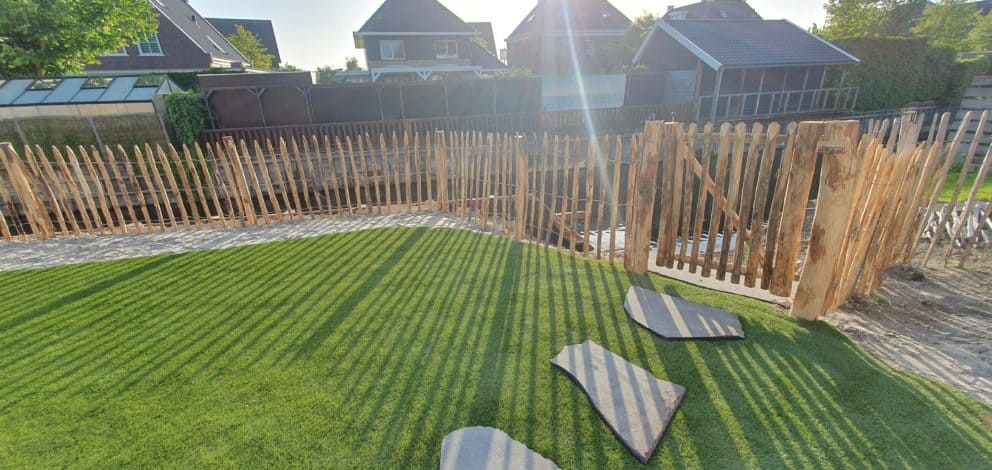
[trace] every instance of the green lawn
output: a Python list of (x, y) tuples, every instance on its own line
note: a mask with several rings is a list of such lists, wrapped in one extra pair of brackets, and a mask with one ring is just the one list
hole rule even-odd
[[(981, 427), (980, 414), (992, 411), (949, 387), (887, 367), (826, 325), (794, 322), (765, 304), (702, 290), (659, 278), (631, 277), (619, 267), (495, 237), (441, 229), (388, 229), (208, 252), (0, 274), (0, 467), (205, 467), (262, 466), (436, 468), (443, 436), (469, 425), (495, 426), (566, 468), (642, 468), (609, 431), (579, 388), (548, 362), (564, 346), (592, 339), (660, 377), (687, 386), (688, 394), (649, 466), (654, 467), (865, 467), (981, 468), (992, 462), (992, 435)], [(625, 290), (633, 283), (739, 312), (749, 339), (737, 342), (666, 342), (629, 322), (622, 307)]]
[[(961, 175), (961, 167), (959, 165), (954, 167), (948, 175), (945, 185), (940, 197), (940, 202), (949, 202), (953, 196), (956, 185)], [(965, 179), (965, 183), (958, 198), (959, 204), (967, 200), (974, 185), (977, 178), (977, 170), (971, 172)], [(978, 200), (992, 200), (992, 176), (985, 179), (978, 193)]]

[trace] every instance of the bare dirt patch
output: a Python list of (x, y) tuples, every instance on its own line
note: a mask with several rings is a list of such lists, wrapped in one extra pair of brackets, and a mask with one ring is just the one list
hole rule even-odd
[(944, 381), (987, 403), (992, 403), (992, 260), (987, 256), (980, 260), (973, 259), (966, 270), (943, 266), (940, 260), (923, 269), (920, 256), (913, 266), (897, 267), (886, 273), (881, 290), (871, 298), (849, 303), (842, 307), (841, 311), (826, 318), (827, 322), (883, 359), (899, 367)]

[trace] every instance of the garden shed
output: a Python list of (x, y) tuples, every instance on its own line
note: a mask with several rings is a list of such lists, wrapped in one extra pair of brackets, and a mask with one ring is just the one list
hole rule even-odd
[(860, 61), (852, 55), (786, 20), (726, 19), (722, 20), (662, 20), (657, 22), (634, 57), (634, 63), (645, 66), (656, 78), (651, 86), (653, 92), (664, 96), (665, 104), (694, 103), (696, 120), (722, 121), (748, 118), (844, 111), (853, 109), (857, 100), (858, 88), (845, 85), (846, 69)]

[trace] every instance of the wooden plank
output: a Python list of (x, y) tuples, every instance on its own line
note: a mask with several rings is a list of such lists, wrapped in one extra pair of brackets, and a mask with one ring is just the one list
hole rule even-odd
[[(341, 139), (335, 136), (334, 141), (338, 148), (338, 153), (341, 154), (341, 171), (343, 174), (341, 179), (344, 183), (344, 194), (345, 202), (348, 206), (348, 215), (354, 215), (356, 211), (360, 211), (362, 206), (362, 190), (358, 183), (358, 170), (355, 166), (355, 152), (352, 151), (351, 138), (347, 137), (348, 145), (347, 153), (341, 143)], [(348, 178), (354, 178), (355, 196), (355, 205), (353, 206), (351, 202), (351, 188), (352, 184), (348, 183)]]
[[(28, 164), (22, 166), (29, 182), (36, 191), (35, 195), (43, 218), (42, 223), (48, 231), (47, 236), (54, 239), (59, 233), (67, 233), (68, 229), (60, 205), (59, 201), (52, 184), (43, 173), (30, 146), (25, 144), (23, 148), (24, 156), (23, 161)], [(53, 213), (58, 224), (58, 230), (52, 220)], [(46, 198), (49, 205), (44, 204)]]
[(91, 227), (96, 232), (103, 233), (107, 233), (101, 220), (99, 211), (93, 195), (93, 191), (84, 174), (78, 158), (72, 148), (66, 146), (66, 161), (68, 166), (79, 185), (77, 189), (81, 191), (82, 197), (85, 202), (84, 206), (88, 212), (92, 223)]
[(154, 151), (149, 144), (145, 144), (145, 155), (147, 159), (147, 164), (151, 171), (152, 180), (159, 195), (160, 202), (164, 206), (168, 224), (173, 230), (178, 229), (178, 222), (172, 206), (172, 198), (159, 170), (158, 165), (155, 159)]
[(160, 145), (156, 145), (156, 152), (162, 166), (162, 170), (166, 176), (166, 180), (172, 193), (180, 214), (184, 229), (190, 229), (190, 222), (186, 208), (172, 168), (168, 161), (168, 157)]
[[(24, 154), (34, 175), (34, 179), (45, 193), (48, 198), (50, 208), (49, 213), (54, 213), (59, 227), (57, 232), (52, 233), (52, 236), (56, 236), (60, 233), (68, 235), (72, 232), (64, 214), (65, 202), (64, 193), (59, 181), (54, 175), (49, 162), (43, 152), (40, 152), (36, 155), (29, 145), (24, 145)], [(44, 165), (47, 165), (47, 171), (43, 171)], [(71, 212), (68, 217), (71, 218)], [(40, 158), (41, 162), (37, 162)]]
[[(404, 175), (406, 208), (407, 212), (412, 212), (413, 208), (412, 189), (411, 160), (411, 156), (410, 137), (408, 132), (404, 132), (403, 137)], [(396, 181), (399, 181), (398, 176)]]
[[(737, 225), (737, 246), (734, 252), (734, 269), (730, 277), (730, 283), (740, 284), (742, 274), (744, 270), (744, 260), (745, 244), (750, 241), (745, 235), (750, 227), (752, 211), (754, 207), (755, 191), (755, 179), (758, 175), (758, 161), (761, 155), (760, 150), (765, 140), (764, 126), (756, 122), (751, 129), (751, 144), (747, 154), (747, 166), (744, 172), (744, 193), (741, 197), (740, 221)], [(750, 228), (752, 237), (756, 228)], [(749, 251), (753, 255), (757, 251)], [(765, 188), (767, 194), (767, 182)], [(761, 206), (764, 207), (764, 201)]]
[[(267, 156), (263, 150), (258, 140), (253, 140), (252, 144), (258, 159), (258, 173), (261, 174), (261, 180), (269, 197), (268, 200), (272, 207), (272, 215), (269, 221), (282, 221), (284, 212), (280, 205), (277, 194), (275, 190), (268, 167)], [(264, 199), (264, 195), (259, 194), (260, 199)], [(268, 213), (267, 205), (262, 207), (266, 207), (265, 212)], [(271, 151), (269, 155), (275, 154)]]
[[(382, 184), (385, 190), (385, 213), (393, 213), (392, 190), (390, 184), (390, 161), (396, 160), (396, 145), (393, 146), (393, 154), (391, 159), (387, 149), (386, 141), (384, 135), (379, 133), (379, 143), (382, 166), (382, 173), (383, 179)], [(370, 143), (370, 154), (373, 148)], [(379, 180), (376, 176), (377, 186)]]
[(492, 176), (491, 170), (494, 153), (494, 138), (492, 133), (488, 133), (486, 137), (486, 149), (483, 174), (483, 185), (482, 192), (484, 200), (482, 207), (482, 225), (484, 229), (488, 229), (489, 223), (489, 215), (492, 202), (490, 185)]
[(710, 277), (715, 253), (715, 243), (716, 237), (720, 230), (721, 221), (725, 207), (720, 203), (720, 199), (724, 197), (728, 165), (727, 161), (730, 153), (730, 124), (725, 123), (721, 126), (719, 147), (717, 153), (716, 176), (714, 198), (710, 214), (707, 244), (701, 273), (703, 277)]
[[(812, 321), (830, 312), (834, 289), (838, 289), (839, 279), (843, 266), (842, 246), (848, 234), (848, 222), (852, 216), (859, 163), (857, 156), (858, 135), (860, 126), (858, 121), (835, 121), (824, 124), (822, 133), (826, 138), (819, 191), (806, 262), (800, 278), (791, 312), (794, 317)], [(799, 148), (805, 148), (801, 134)], [(805, 154), (800, 154), (800, 159), (810, 158)]]
[(590, 247), (591, 219), (595, 194), (595, 180), (596, 156), (598, 144), (594, 137), (590, 135), (587, 144), (587, 155), (585, 181), (585, 205), (583, 225), (583, 230), (582, 228), (584, 249), (588, 251)]
[[(197, 178), (203, 178), (207, 183), (207, 190), (210, 191), (210, 200), (214, 206), (214, 210), (217, 214), (217, 218), (223, 228), (228, 228), (227, 217), (224, 216), (224, 207), (220, 202), (220, 196), (214, 183), (214, 178), (209, 166), (207, 164), (207, 160), (203, 156), (203, 151), (200, 147), (200, 144), (194, 143), (193, 148), (196, 152), (196, 157), (197, 161), (200, 165), (200, 176)], [(208, 145), (206, 153), (210, 153), (210, 148)]]
[[(746, 124), (740, 123), (736, 128), (732, 158), (730, 184), (728, 188), (725, 214), (739, 213), (740, 188), (743, 169), (743, 163), (746, 140)], [(734, 232), (737, 232), (737, 243), (742, 243), (744, 233), (728, 214), (724, 223), (723, 238), (716, 278), (721, 281), (726, 280), (727, 267), (730, 256), (730, 248)]]
[(603, 140), (601, 150), (597, 159), (597, 164), (596, 179), (599, 188), (597, 202), (598, 207), (596, 219), (597, 242), (596, 249), (596, 259), (602, 259), (604, 210), (606, 194), (606, 189), (603, 184), (606, 180), (606, 171), (610, 146), (609, 136), (605, 135)]
[[(576, 157), (573, 162), (572, 188), (571, 199), (573, 208), (573, 212), (578, 212), (580, 205), (580, 179), (581, 157), (581, 139), (577, 138), (572, 141)], [(576, 244), (576, 240), (574, 237), (570, 239), (570, 245), (569, 252), (571, 256), (575, 256), (577, 249)], [(576, 218), (573, 218), (573, 227), (571, 227), (574, 231), (574, 225)]]
[(302, 199), (306, 211), (306, 215), (309, 215), (311, 219), (315, 219), (315, 215), (311, 201), (310, 185), (307, 176), (306, 167), (303, 160), (306, 159), (309, 163), (309, 152), (305, 153), (302, 152), (295, 138), (289, 141), (289, 147), (292, 153), (292, 158), (299, 180), (299, 184), (298, 188), (302, 191)]
[(435, 203), (433, 186), (436, 182), (436, 167), (434, 172), (435, 178), (431, 174), (432, 163), (435, 159), (436, 145), (432, 144), (437, 134), (425, 133), (424, 177), (426, 185), (427, 201), (429, 210), (433, 210), (437, 207)]
[(629, 243), (634, 235), (632, 228), (632, 224), (634, 215), (634, 203), (636, 188), (636, 184), (637, 168), (639, 164), (639, 146), (640, 140), (639, 135), (635, 134), (631, 136), (631, 152), (630, 161), (628, 165), (628, 180), (625, 222), (625, 236), (624, 261), (625, 269), (628, 264), (627, 258), (628, 256), (626, 246), (633, 246)]
[[(249, 176), (246, 173), (241, 155), (233, 138), (225, 137), (224, 142), (227, 152), (226, 156), (229, 167), (232, 171), (227, 175), (232, 180), (237, 192), (236, 198), (240, 203), (241, 211), (243, 219), (247, 225), (254, 226), (258, 224), (255, 207), (251, 195), (251, 186), (248, 181)], [(219, 153), (223, 153), (223, 149), (219, 149)]]
[(788, 186), (785, 192), (785, 197), (771, 277), (770, 290), (773, 294), (785, 297), (791, 296), (807, 207), (816, 164), (816, 153), (818, 144), (824, 129), (824, 122), (802, 122), (798, 129)]
[(622, 170), (623, 148), (623, 140), (621, 136), (617, 136), (615, 147), (613, 170), (610, 216), (610, 229), (609, 262), (612, 264), (615, 260), (617, 248), (616, 242), (618, 226), (619, 204), (621, 176)]
[[(319, 176), (315, 169), (314, 160), (319, 158), (319, 146), (312, 150), (306, 138), (301, 138), (302, 151), (299, 155), (302, 157), (304, 180), (307, 182), (306, 197), (313, 200), (311, 217), (315, 219), (319, 215), (325, 212), (323, 200), (320, 195), (321, 186), (318, 182)], [(312, 180), (312, 185), (309, 184)]]
[(295, 218), (300, 221), (304, 220), (303, 207), (296, 182), (297, 178), (294, 173), (293, 165), (291, 161), (293, 157), (289, 150), (289, 147), (285, 139), (280, 138), (279, 143), (279, 152), (281, 163), (283, 168), (281, 173), (285, 175), (282, 184), (284, 188), (288, 185), (292, 203), (290, 204), (290, 200), (286, 200), (287, 205), (290, 205), (290, 211), (296, 215)]
[[(954, 230), (944, 254), (944, 264), (947, 265), (953, 252), (955, 245), (954, 241), (959, 239), (963, 233), (963, 229), (969, 220), (968, 215), (972, 214), (978, 201), (978, 195), (986, 178), (992, 163), (992, 149), (986, 155), (980, 168), (976, 175), (976, 179), (968, 198), (965, 204), (964, 215), (959, 223), (955, 224)], [(959, 267), (963, 267), (967, 260), (969, 253), (968, 249), (964, 249), (959, 263)]]
[[(416, 174), (416, 203), (418, 211), (423, 208), (424, 193), (423, 188), (424, 172), (426, 172), (430, 165), (425, 161), (422, 171), (421, 165), (420, 150), (420, 141), (421, 139), (419, 131), (414, 133), (413, 154), (414, 173)], [(429, 146), (430, 135), (425, 135), (424, 140), (426, 155), (430, 155)]]
[[(754, 151), (753, 166), (749, 155), (749, 173), (756, 171), (757, 175), (746, 177), (746, 183), (751, 193), (744, 196), (747, 204), (741, 214), (742, 218), (741, 223), (742, 230), (747, 230), (749, 222), (751, 235), (747, 241), (749, 253), (746, 266), (743, 266), (743, 249), (739, 249), (735, 259), (734, 275), (739, 277), (744, 270), (744, 282), (747, 287), (755, 288), (760, 259), (759, 255), (764, 234), (764, 214), (767, 203), (771, 174), (779, 140), (778, 136), (780, 129), (779, 123), (770, 123), (763, 136), (753, 132), (756, 137), (752, 144), (756, 149), (759, 144), (764, 146), (760, 156), (760, 166), (758, 162), (758, 152)], [(732, 276), (732, 282), (739, 283)], [(743, 244), (743, 239), (738, 242)]]
[(529, 173), (528, 162), (525, 146), (526, 142), (524, 136), (518, 135), (514, 140), (514, 152), (516, 156), (516, 165), (515, 169), (516, 179), (516, 192), (515, 196), (516, 214), (516, 220), (514, 240), (523, 240), (526, 235), (527, 214), (528, 184)]
[[(324, 197), (322, 203), (326, 216), (333, 216), (333, 204), (327, 173), (324, 168), (325, 166), (325, 160), (333, 168), (333, 164), (329, 147), (325, 148), (326, 153), (322, 150), (320, 142), (316, 135), (311, 134), (311, 143), (314, 154), (316, 172), (314, 177), (319, 178)], [(337, 207), (341, 207), (339, 203)]]
[[(944, 227), (953, 209), (957, 207), (962, 190), (977, 153), (977, 140), (973, 140), (968, 149), (960, 174), (950, 201), (940, 212), (937, 227)], [(936, 230), (923, 260), (923, 266), (927, 267), (943, 234), (943, 230)], [(961, 144), (959, 140), (963, 136), (959, 130), (945, 156), (945, 165), (955, 161), (957, 156), (957, 146)], [(926, 222), (929, 222), (929, 214), (933, 213), (936, 203), (939, 199), (947, 174), (943, 173), (944, 179), (935, 186), (936, 190), (933, 195), (926, 213)], [(988, 120), (989, 115), (987, 111), (982, 113), (981, 118), (977, 123), (978, 133), (984, 133)], [(968, 112), (964, 116), (965, 128), (972, 117), (972, 113)], [(926, 226), (925, 222), (919, 234), (918, 240)]]
[[(44, 226), (47, 220), (50, 225), (47, 214), (37, 197), (36, 192), (26, 174), (26, 170), (16, 150), (11, 143), (5, 142), (0, 145), (0, 161), (7, 170), (11, 184), (24, 210), (30, 228), (35, 238), (39, 240), (47, 240), (55, 231)], [(16, 218), (16, 213), (11, 214)]]
[[(571, 148), (571, 138), (567, 135), (564, 140), (564, 152), (562, 164), (562, 214), (567, 214), (569, 210), (569, 193), (568, 189), (569, 175)], [(559, 233), (557, 245), (557, 249), (562, 249), (564, 245), (564, 228), (565, 222), (562, 218), (559, 223)]]
[[(382, 210), (382, 201), (378, 181), (378, 175), (377, 164), (374, 157), (372, 141), (370, 136), (366, 134), (363, 139), (359, 138), (358, 142), (359, 146), (359, 153), (361, 157), (361, 162), (362, 172), (364, 176), (365, 191), (366, 195), (371, 195), (370, 185), (374, 182), (374, 188), (375, 198), (374, 202), (376, 211), (381, 214)], [(370, 196), (368, 200), (369, 208), (369, 214), (372, 210), (372, 201)], [(368, 167), (372, 167), (372, 178), (370, 183)], [(368, 152), (366, 153), (363, 140), (368, 143)], [(368, 161), (371, 157), (371, 163)]]
[(798, 132), (798, 125), (791, 123), (787, 128), (784, 148), (782, 152), (781, 163), (777, 173), (775, 187), (769, 212), (769, 217), (766, 231), (765, 254), (762, 268), (761, 289), (769, 289), (771, 284), (771, 274), (773, 270), (776, 250), (778, 244), (779, 232), (784, 202), (795, 155), (795, 143)]
[[(695, 215), (693, 226), (692, 243), (693, 249), (689, 261), (689, 272), (695, 274), (699, 265), (698, 260), (701, 253), (700, 248), (706, 211), (707, 201), (709, 195), (705, 185), (705, 180), (711, 175), (711, 163), (713, 147), (713, 123), (707, 123), (704, 127), (703, 131), (702, 170), (700, 175), (698, 195), (696, 200)], [(696, 149), (692, 149), (693, 155)], [(716, 202), (716, 198), (714, 198), (714, 205)], [(691, 160), (696, 160), (694, 156)]]
[(4, 213), (3, 206), (4, 204), (0, 203), (0, 233), (5, 241), (12, 241), (13, 239), (12, 233), (10, 231), (7, 221), (9, 217)]
[[(72, 234), (76, 236), (81, 236), (80, 226), (77, 221), (71, 206), (70, 196), (63, 182), (57, 175), (51, 162), (41, 146), (35, 145), (35, 152), (39, 157), (40, 163), (42, 168), (50, 180), (59, 200), (60, 206), (64, 212)], [(126, 190), (126, 185), (121, 187)], [(119, 175), (117, 180), (121, 181)]]
[(134, 167), (129, 156), (123, 146), (118, 145), (116, 149), (124, 166), (124, 170), (135, 192), (135, 198), (139, 206), (139, 210), (143, 219), (143, 222), (136, 220), (134, 221), (135, 225), (143, 225), (140, 231), (151, 231), (154, 225), (148, 208), (149, 202), (145, 196), (145, 192), (142, 186), (143, 179), (139, 179)]
[[(688, 247), (690, 241), (693, 210), (695, 206), (693, 197), (694, 193), (694, 173), (692, 169), (695, 158), (695, 154), (697, 134), (697, 125), (693, 123), (688, 126), (684, 144), (679, 146), (678, 156), (682, 169), (682, 187), (678, 189), (683, 195), (681, 224), (681, 241), (677, 259), (677, 268), (680, 270), (684, 269), (688, 253)], [(702, 190), (702, 178), (700, 178), (700, 187)], [(703, 193), (701, 191), (699, 195), (701, 197)]]
[[(215, 226), (206, 194), (203, 186), (203, 182), (201, 176), (201, 172), (209, 177), (206, 171), (197, 170), (197, 166), (193, 159), (192, 154), (188, 145), (183, 144), (182, 149), (182, 156), (186, 165), (190, 172), (192, 184), (197, 194), (198, 201), (203, 212), (204, 219), (207, 226)], [(219, 209), (219, 203), (215, 206)], [(219, 215), (217, 219), (222, 219)], [(212, 196), (216, 197), (215, 192)]]
[(625, 266), (628, 271), (638, 275), (646, 275), (648, 269), (649, 247), (656, 192), (656, 182), (664, 128), (664, 123), (657, 121), (649, 121), (645, 123), (644, 146), (644, 154), (637, 167), (637, 180), (635, 185), (634, 210), (634, 218), (629, 224), (633, 229), (633, 239), (628, 241), (634, 244), (625, 251)]
[[(190, 209), (192, 219), (191, 223), (195, 226), (200, 226), (202, 222), (196, 198), (193, 193), (193, 189), (185, 166), (176, 149), (172, 144), (168, 145), (173, 166), (179, 176), (179, 180), (184, 190), (186, 201)], [(181, 207), (184, 206), (180, 202)]]
[(561, 163), (561, 139), (557, 134), (554, 138), (554, 143), (552, 153), (552, 181), (550, 189), (550, 206), (551, 214), (549, 214), (548, 227), (544, 234), (543, 239), (547, 244), (553, 244), (552, 234), (555, 222), (554, 215), (558, 210), (560, 198), (559, 174), (563, 172), (563, 166)]
[(102, 180), (88, 152), (83, 146), (79, 146), (79, 155), (82, 161), (85, 176), (89, 181), (102, 216), (107, 228), (110, 233), (117, 233), (117, 228), (112, 215), (110, 206)]
[[(323, 139), (324, 151), (326, 156), (326, 160), (331, 181), (331, 189), (333, 192), (335, 208), (338, 215), (343, 215), (346, 210), (350, 213), (350, 196), (347, 196), (347, 189), (346, 196), (349, 200), (347, 201), (349, 207), (345, 210), (341, 196), (341, 190), (339, 182), (339, 177), (336, 166), (334, 157), (333, 148), (331, 144), (330, 139), (325, 133)], [(332, 200), (328, 199), (328, 205)], [(339, 152), (342, 156), (343, 163), (343, 153)], [(345, 179), (345, 185), (347, 182), (345, 177)]]

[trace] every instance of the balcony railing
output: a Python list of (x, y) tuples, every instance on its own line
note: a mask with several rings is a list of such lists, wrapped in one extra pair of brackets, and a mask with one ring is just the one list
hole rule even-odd
[(756, 93), (741, 93), (721, 94), (717, 96), (715, 114), (713, 110), (713, 95), (701, 96), (697, 99), (695, 113), (697, 121), (702, 120), (725, 121), (746, 118), (755, 118), (826, 112), (841, 112), (854, 110), (859, 92), (859, 87), (841, 87), (800, 90), (777, 91)]

